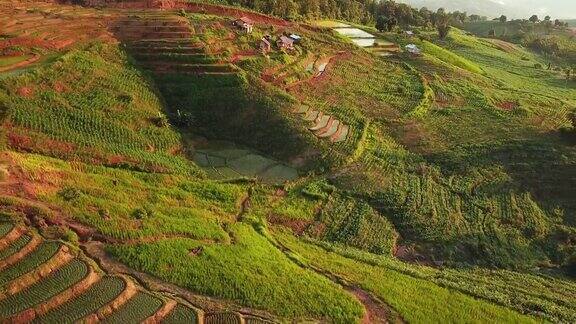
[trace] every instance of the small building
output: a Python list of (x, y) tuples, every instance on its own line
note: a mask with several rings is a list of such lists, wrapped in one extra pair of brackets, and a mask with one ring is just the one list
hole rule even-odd
[(260, 46), (260, 50), (265, 54), (271, 51), (271, 44), (268, 38), (264, 37), (261, 39)]
[(422, 53), (421, 49), (417, 47), (418, 46), (414, 44), (410, 44), (405, 46), (406, 51), (414, 55), (421, 55)]
[(277, 40), (277, 44), (278, 48), (282, 49), (286, 49), (290, 50), (294, 49), (294, 40), (291, 38), (284, 35), (283, 35)]
[(233, 25), (247, 33), (251, 33), (253, 31), (254, 23), (250, 18), (246, 17), (241, 17), (233, 22)]
[(301, 36), (294, 34), (290, 34), (289, 38), (290, 37), (293, 41), (294, 39), (294, 43), (299, 43), (301, 40)]
[(413, 31), (409, 30), (405, 31), (404, 30), (405, 35), (407, 35), (409, 37), (413, 37), (415, 35)]

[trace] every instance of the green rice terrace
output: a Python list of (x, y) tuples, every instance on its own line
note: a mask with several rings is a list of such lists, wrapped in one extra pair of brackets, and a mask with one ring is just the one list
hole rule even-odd
[[(444, 38), (431, 26), (413, 26), (414, 31), (375, 29), (376, 17), (367, 11), (357, 20), (349, 11), (333, 0), (318, 5), (327, 14), (305, 15), (306, 6), (277, 7), (286, 2), (278, 0), (266, 8), (238, 1), (88, 1), (56, 2), (1, 0), (0, 5), (0, 322), (4, 323), (430, 323), (575, 323), (576, 315), (576, 80), (569, 70), (575, 42), (559, 27), (542, 39), (558, 39), (559, 51), (552, 53), (518, 38), (485, 31), (493, 22), (455, 24)], [(363, 13), (365, 1), (353, 1)]]

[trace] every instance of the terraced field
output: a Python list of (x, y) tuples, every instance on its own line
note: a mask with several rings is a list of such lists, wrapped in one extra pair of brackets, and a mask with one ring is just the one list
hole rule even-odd
[[(0, 5), (2, 9), (0, 15), (0, 29), (2, 33), (0, 40), (0, 72), (23, 70), (32, 65), (40, 63), (77, 44), (98, 41), (107, 41), (111, 39), (111, 35), (106, 28), (107, 22), (115, 16), (110, 13), (104, 14), (96, 10), (74, 6), (62, 6), (57, 8), (48, 3), (36, 2), (30, 6), (24, 5), (16, 1), (3, 1)], [(83, 33), (77, 33), (80, 29)]]
[[(553, 72), (534, 67), (546, 59), (519, 47), (478, 39), (455, 29), (444, 41), (424, 29), (424, 41), (396, 33), (377, 34), (388, 41), (366, 51), (328, 30), (225, 6), (177, 1), (121, 1), (94, 9), (48, 3), (1, 1), (0, 25), (10, 34), (0, 36), (0, 110), (0, 211), (8, 215), (0, 220), (0, 317), (12, 322), (209, 323), (328, 322), (332, 323), (413, 322), (573, 322), (576, 307), (573, 281), (567, 277), (575, 250), (574, 215), (574, 150), (559, 133), (572, 130), (569, 113), (574, 110), (574, 87)], [(302, 36), (293, 50), (258, 51), (263, 36), (273, 39), (293, 34)], [(232, 20), (243, 16), (254, 18), (254, 31), (248, 34), (232, 26)], [(418, 42), (425, 54), (411, 57), (399, 49), (409, 42)]]
[[(46, 240), (22, 224), (17, 225), (4, 216), (0, 222), (0, 252), (4, 258), (0, 261), (0, 280), (2, 284), (2, 292), (0, 296), (0, 318), (12, 322), (52, 323), (57, 322), (70, 323), (80, 321), (114, 323), (158, 322), (171, 323), (200, 323), (203, 318), (203, 312), (183, 303), (158, 293), (152, 293), (137, 285), (132, 278), (122, 275), (107, 275), (81, 252), (61, 242)], [(205, 317), (205, 323), (216, 323), (233, 318), (240, 323), (242, 315), (228, 312), (222, 313), (215, 312)], [(38, 242), (37, 246), (28, 249), (22, 242), (30, 241), (31, 237)]]

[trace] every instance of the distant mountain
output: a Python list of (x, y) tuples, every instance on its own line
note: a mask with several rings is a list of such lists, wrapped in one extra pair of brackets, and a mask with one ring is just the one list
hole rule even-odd
[(542, 18), (546, 15), (550, 15), (554, 18), (576, 18), (576, 1), (572, 0), (548, 0), (546, 1), (536, 0), (444, 0), (396, 0), (399, 2), (403, 2), (419, 8), (424, 6), (432, 10), (442, 7), (450, 11), (465, 11), (469, 14), (478, 14), (492, 18), (497, 17), (503, 14), (511, 18), (528, 18), (533, 14), (537, 14)]
[(477, 0), (473, 1), (465, 0), (399, 0), (399, 2), (407, 3), (418, 8), (423, 7), (427, 7), (428, 9), (435, 10), (439, 8), (444, 8), (450, 11), (465, 11), (469, 14), (476, 14), (484, 16), (493, 17), (499, 16), (502, 14), (506, 14), (511, 9), (501, 4), (490, 0)]

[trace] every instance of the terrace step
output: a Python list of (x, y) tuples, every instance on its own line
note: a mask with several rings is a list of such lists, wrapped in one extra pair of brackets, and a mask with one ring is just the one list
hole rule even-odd
[(148, 293), (139, 290), (135, 295), (114, 312), (101, 321), (104, 323), (140, 323), (147, 320), (150, 317), (155, 315), (162, 307), (162, 300)]
[(13, 254), (2, 260), (0, 260), (0, 271), (1, 271), (9, 267), (18, 262), (26, 256), (34, 251), (42, 242), (38, 236), (32, 236), (32, 239), (23, 247), (19, 250)]
[(204, 54), (133, 54), (134, 59), (135, 58), (143, 64), (148, 65), (161, 65), (168, 66), (166, 65), (187, 64), (216, 64), (220, 61), (217, 58), (208, 56)]
[(220, 312), (218, 313), (211, 313), (206, 315), (205, 318), (205, 324), (238, 324), (242, 323), (242, 320), (239, 314), (234, 313), (230, 312)]
[(161, 322), (169, 313), (171, 313), (178, 303), (175, 301), (171, 299), (170, 299), (165, 302), (161, 308), (157, 310), (155, 314), (149, 317), (143, 321), (143, 324), (152, 324)]
[[(190, 47), (193, 45), (190, 39), (186, 38), (177, 39), (171, 38), (173, 39), (143, 39), (131, 41), (129, 47), (139, 47), (143, 48), (148, 47)], [(197, 46), (192, 46), (193, 48)]]
[(112, 30), (113, 31), (121, 34), (126, 33), (143, 32), (147, 33), (156, 32), (185, 32), (191, 34), (192, 32), (190, 26), (181, 26), (183, 25), (173, 26), (151, 25), (149, 26), (121, 26), (113, 27)]
[(32, 237), (28, 235), (22, 235), (16, 240), (14, 242), (4, 249), (0, 250), (0, 260), (2, 260), (12, 255), (20, 250), (31, 241)]
[(175, 47), (170, 47), (166, 46), (162, 47), (138, 46), (128, 46), (129, 50), (134, 52), (138, 52), (140, 54), (157, 54), (161, 53), (178, 54), (190, 54), (188, 55), (197, 54), (204, 54), (204, 48), (200, 47), (187, 46)]
[(106, 276), (94, 284), (82, 294), (57, 307), (37, 318), (35, 323), (54, 323), (60, 321), (64, 323), (71, 323), (76, 322), (88, 315), (95, 312), (119, 296), (126, 287), (126, 281), (120, 277), (110, 276)]
[(341, 121), (340, 124), (336, 133), (330, 137), (330, 141), (334, 143), (337, 143), (345, 141), (348, 135), (349, 130), (349, 126), (348, 125), (344, 125)]
[(38, 267), (8, 283), (0, 293), (0, 301), (23, 290), (35, 284), (48, 276), (53, 272), (60, 268), (74, 259), (74, 257), (70, 252), (68, 246), (62, 245), (56, 254), (49, 260)]
[(191, 308), (181, 304), (177, 304), (174, 308), (163, 320), (163, 324), (171, 324), (192, 323), (199, 323), (197, 312)]
[(136, 31), (132, 32), (121, 32), (120, 37), (130, 40), (131, 39), (140, 39), (144, 38), (149, 39), (185, 39), (190, 37), (193, 35), (189, 32), (175, 32), (153, 31)]
[(91, 314), (85, 316), (80, 322), (89, 323), (94, 323), (102, 320), (107, 317), (120, 308), (136, 294), (138, 290), (134, 284), (130, 279), (121, 277), (125, 284), (124, 290), (112, 300), (108, 303), (95, 311)]
[(10, 295), (0, 301), (0, 317), (4, 318), (10, 316), (17, 314), (39, 305), (44, 302), (61, 293), (84, 279), (89, 274), (90, 268), (85, 262), (79, 259), (74, 259), (43, 278), (43, 280), (35, 283), (16, 293)]
[(0, 250), (4, 250), (5, 249), (9, 246), (15, 241), (19, 239), (25, 232), (26, 231), (22, 228), (18, 226), (11, 225), (11, 229), (0, 239)]
[(311, 107), (304, 105), (302, 105), (298, 107), (294, 112), (298, 114), (303, 114), (307, 113), (310, 108)]
[(169, 63), (169, 64), (153, 62), (146, 65), (146, 67), (158, 72), (181, 73), (190, 73), (194, 74), (199, 73), (233, 73), (237, 72), (236, 69), (229, 65), (219, 64), (189, 64), (174, 62)]
[(89, 270), (87, 275), (83, 279), (67, 289), (52, 297), (43, 303), (23, 311), (8, 318), (8, 321), (16, 323), (29, 322), (40, 316), (44, 315), (50, 311), (62, 305), (78, 295), (83, 293), (87, 290), (94, 284), (100, 280), (100, 276), (90, 267), (88, 267)]
[(181, 26), (187, 23), (179, 20), (155, 20), (151, 21), (141, 20), (120, 20), (115, 22), (118, 28), (123, 27), (140, 27), (161, 26), (165, 27), (174, 26)]
[(320, 113), (319, 112), (314, 110), (309, 110), (305, 116), (304, 115), (304, 120), (307, 121), (311, 121), (311, 122), (317, 119)]
[(335, 120), (332, 125), (326, 132), (322, 133), (317, 133), (317, 136), (321, 138), (327, 138), (333, 136), (338, 131), (339, 125), (342, 123), (338, 120)]
[(325, 126), (315, 131), (315, 133), (316, 135), (325, 133), (326, 132), (331, 128), (336, 119), (331, 116), (330, 117), (328, 121)]
[(332, 117), (329, 115), (324, 115), (319, 119), (318, 119), (315, 125), (309, 128), (309, 130), (313, 131), (317, 131), (327, 126), (328, 123)]

